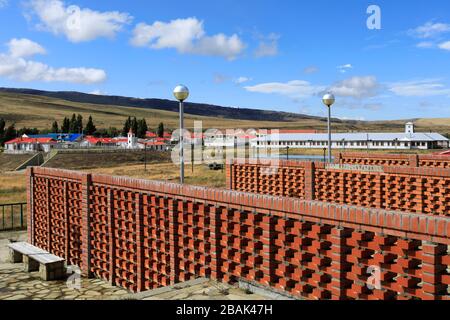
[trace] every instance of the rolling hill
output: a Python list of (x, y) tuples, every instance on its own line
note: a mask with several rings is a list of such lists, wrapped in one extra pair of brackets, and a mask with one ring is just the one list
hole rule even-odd
[[(56, 120), (60, 125), (64, 117), (70, 117), (73, 113), (82, 114), (85, 120), (92, 114), (97, 128), (104, 128), (115, 127), (120, 129), (128, 116), (135, 116), (139, 118), (145, 118), (150, 128), (156, 128), (159, 122), (163, 122), (167, 128), (178, 128), (178, 107), (175, 101), (152, 99), (139, 99), (123, 97), (100, 96), (74, 92), (51, 92), (26, 89), (16, 89), (0, 88), (0, 118), (4, 118), (9, 123), (14, 122), (17, 128), (25, 127), (35, 127), (39, 129), (45, 129), (50, 128), (52, 122)], [(187, 128), (192, 128), (194, 121), (203, 121), (203, 128), (270, 128), (326, 130), (326, 118), (281, 112), (250, 109), (242, 109), (190, 103), (186, 109), (185, 120)], [(333, 119), (333, 131), (403, 131), (405, 120), (385, 121), (362, 121)], [(443, 133), (450, 133), (450, 119), (407, 119), (415, 121), (418, 131), (435, 131)]]
[[(0, 88), (0, 92), (32, 95), (59, 99), (79, 103), (85, 103), (103, 105), (140, 108), (177, 112), (179, 107), (178, 102), (169, 100), (157, 99), (142, 99), (118, 96), (97, 95), (78, 92), (72, 92), (68, 91), (60, 92), (54, 92), (29, 89)], [(318, 118), (313, 116), (283, 112), (253, 109), (226, 107), (206, 104), (185, 102), (185, 113), (195, 115), (223, 118), (229, 119), (261, 121), (293, 121), (305, 119), (313, 119)]]

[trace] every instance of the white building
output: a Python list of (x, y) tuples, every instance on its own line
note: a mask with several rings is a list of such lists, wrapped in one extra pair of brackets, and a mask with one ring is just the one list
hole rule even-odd
[(24, 136), (9, 141), (5, 143), (5, 153), (18, 154), (32, 153), (43, 152), (47, 153), (51, 151), (51, 150), (57, 143), (57, 141), (51, 138), (31, 138), (26, 135), (22, 135)]
[[(438, 133), (415, 133), (413, 123), (410, 122), (405, 125), (405, 133), (332, 133), (332, 148), (349, 149), (411, 149), (424, 149), (449, 148), (449, 140)], [(251, 140), (250, 146), (257, 148), (305, 148), (328, 148), (328, 134), (324, 133), (308, 134), (298, 133), (296, 134), (272, 134)]]

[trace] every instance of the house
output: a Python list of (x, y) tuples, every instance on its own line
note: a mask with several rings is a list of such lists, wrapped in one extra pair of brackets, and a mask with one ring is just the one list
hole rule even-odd
[[(407, 149), (425, 149), (448, 148), (450, 141), (439, 133), (416, 133), (414, 129), (414, 123), (408, 122), (405, 126), (405, 133), (332, 133), (331, 139), (332, 148), (351, 149), (392, 149), (396, 150)], [(250, 143), (251, 147), (260, 148), (328, 148), (328, 135), (325, 133), (299, 133), (291, 134), (281, 133), (279, 134), (272, 134), (253, 139)]]
[(91, 136), (86, 136), (82, 142), (80, 143), (80, 147), (84, 148), (101, 147), (113, 147), (111, 148), (117, 147), (117, 143), (115, 139), (111, 138), (99, 138)]
[(48, 134), (31, 135), (28, 137), (33, 138), (50, 138), (56, 141), (57, 143), (54, 148), (63, 149), (70, 148), (74, 148), (78, 147), (83, 140), (84, 136), (83, 134), (65, 133), (50, 133)]
[(24, 136), (5, 142), (5, 153), (18, 154), (29, 153), (46, 152), (50, 152), (53, 147), (57, 144), (57, 141), (51, 138), (31, 138), (26, 135), (22, 135)]
[(168, 150), (168, 146), (165, 142), (157, 141), (149, 141), (144, 143), (145, 147), (147, 150), (160, 151), (164, 151)]

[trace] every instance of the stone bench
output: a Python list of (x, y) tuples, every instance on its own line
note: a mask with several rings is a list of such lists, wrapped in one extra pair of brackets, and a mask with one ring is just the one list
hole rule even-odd
[(25, 242), (16, 242), (8, 245), (10, 252), (10, 259), (11, 263), (16, 263), (23, 262), (25, 271), (30, 272), (35, 271), (39, 271), (41, 277), (44, 281), (59, 280), (64, 278), (66, 274), (65, 263), (65, 259), (59, 257), (39, 248)]

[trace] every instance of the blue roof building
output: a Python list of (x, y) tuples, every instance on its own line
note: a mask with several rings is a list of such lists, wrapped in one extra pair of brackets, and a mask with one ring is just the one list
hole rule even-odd
[(31, 135), (28, 137), (33, 138), (51, 138), (59, 142), (65, 142), (70, 143), (79, 142), (83, 139), (84, 135), (83, 134), (63, 133), (48, 133), (50, 134)]

